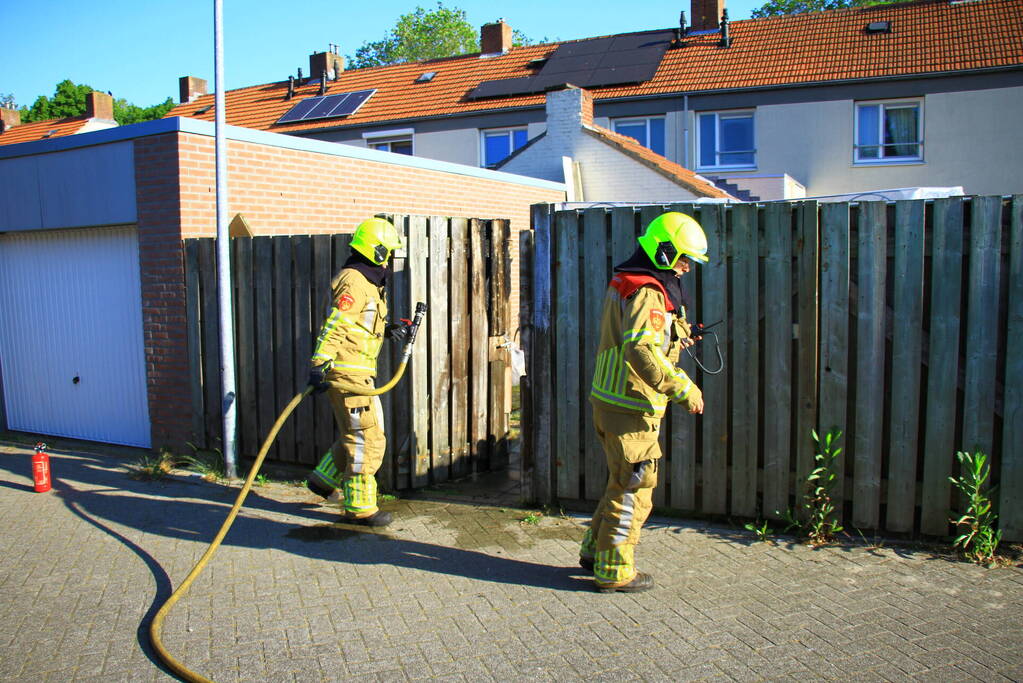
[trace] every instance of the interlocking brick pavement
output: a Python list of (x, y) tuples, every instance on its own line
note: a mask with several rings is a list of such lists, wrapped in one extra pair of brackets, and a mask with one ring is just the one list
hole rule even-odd
[[(397, 522), (381, 532), (336, 524), (337, 512), (300, 488), (280, 484), (254, 489), (219, 552), (166, 619), (163, 644), (188, 667), (219, 681), (293, 681), (370, 680), (518, 681), (860, 680), (991, 681), (1023, 679), (1023, 569), (988, 570), (930, 553), (891, 547), (840, 546), (815, 550), (793, 543), (759, 543), (748, 533), (703, 524), (656, 518), (647, 525), (637, 554), (640, 567), (656, 576), (657, 589), (643, 594), (597, 594), (576, 564), (577, 545), (587, 520), (581, 515), (545, 516), (535, 525), (523, 522), (524, 510), (465, 500), (416, 497), (387, 504)], [(126, 460), (97, 448), (53, 451), (54, 492), (32, 493), (29, 464), (30, 448), (0, 445), (0, 519), (5, 536), (0, 559), (0, 681), (172, 681), (150, 650), (147, 622), (206, 550), (238, 491), (180, 473), (155, 482), (130, 479)]]

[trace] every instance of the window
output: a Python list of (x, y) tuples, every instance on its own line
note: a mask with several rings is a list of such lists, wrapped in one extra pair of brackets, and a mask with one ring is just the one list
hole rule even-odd
[(665, 121), (663, 117), (652, 117), (650, 118), (636, 118), (616, 119), (613, 123), (615, 132), (635, 139), (641, 145), (664, 157), (665, 151)]
[(495, 129), (481, 131), (482, 158), (483, 166), (489, 168), (494, 167), (527, 142), (527, 128), (517, 128)]
[(413, 147), (411, 138), (398, 138), (386, 140), (373, 140), (368, 142), (369, 146), (374, 149), (390, 152), (408, 155), (413, 155)]
[(754, 116), (752, 111), (743, 112), (718, 112), (698, 114), (698, 167), (703, 168), (725, 169), (730, 168), (755, 168)]
[(854, 147), (854, 161), (858, 163), (880, 163), (904, 161), (920, 161), (923, 157), (922, 120), (920, 102), (879, 102), (856, 105), (856, 141)]

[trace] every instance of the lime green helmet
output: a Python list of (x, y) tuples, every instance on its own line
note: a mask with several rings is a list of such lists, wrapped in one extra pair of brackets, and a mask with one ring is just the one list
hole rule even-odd
[(371, 218), (360, 223), (355, 230), (350, 247), (377, 265), (385, 265), (395, 249), (403, 248), (403, 244), (401, 236), (391, 222), (381, 218)]
[(681, 255), (687, 256), (695, 261), (708, 262), (707, 252), (708, 246), (706, 237), (702, 228), (696, 220), (689, 216), (678, 212), (668, 212), (659, 216), (649, 223), (643, 235), (638, 238), (638, 242), (655, 266), (660, 269), (667, 270), (673, 269)]

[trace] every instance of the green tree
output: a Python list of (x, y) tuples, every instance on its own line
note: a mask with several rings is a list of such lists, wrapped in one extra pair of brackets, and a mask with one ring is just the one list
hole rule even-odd
[(901, 0), (769, 0), (763, 6), (751, 12), (751, 18), (760, 18), (772, 16), (788, 15), (847, 8), (871, 6), (881, 4), (888, 4)]
[(447, 8), (438, 0), (437, 9), (429, 11), (419, 6), (412, 12), (399, 17), (395, 26), (383, 40), (365, 43), (356, 50), (354, 58), (348, 57), (353, 69), (438, 58), (478, 51), (479, 47), (478, 37), (475, 30), (467, 20), (465, 11), (457, 8)]
[[(95, 90), (90, 85), (76, 84), (66, 79), (57, 84), (53, 98), (39, 96), (31, 106), (21, 108), (21, 119), (23, 123), (80, 116), (86, 114), (86, 99), (88, 94)], [(146, 107), (140, 107), (120, 98), (113, 102), (114, 119), (120, 126), (160, 118), (173, 107), (173, 100), (168, 97), (163, 103)]]
[[(350, 68), (355, 69), (426, 60), (475, 52), (480, 50), (479, 36), (476, 28), (467, 21), (465, 11), (455, 7), (448, 8), (439, 0), (435, 10), (427, 10), (419, 6), (412, 12), (399, 17), (394, 28), (381, 40), (365, 43), (356, 50), (354, 56), (346, 57)], [(536, 44), (520, 31), (514, 30), (513, 35), (513, 45), (519, 46)]]

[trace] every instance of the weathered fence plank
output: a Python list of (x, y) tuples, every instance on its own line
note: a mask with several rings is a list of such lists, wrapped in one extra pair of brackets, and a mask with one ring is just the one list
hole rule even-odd
[(429, 291), (429, 308), (432, 313), (429, 319), (429, 337), (434, 343), (430, 344), (430, 432), (431, 469), (433, 481), (444, 481), (450, 478), (451, 456), (450, 429), (450, 393), (449, 312), (448, 303), (449, 279), (448, 255), (450, 238), (448, 222), (444, 217), (435, 216), (429, 218), (429, 277), (431, 285)]
[(491, 220), (490, 225), (490, 253), (492, 277), (490, 283), (490, 335), (501, 341), (497, 351), (491, 357), (488, 383), (488, 424), (490, 448), (490, 464), (492, 468), (504, 467), (508, 461), (509, 414), (511, 406), (509, 348), (511, 329), (511, 306), (510, 226), (508, 220)]
[[(430, 412), (429, 381), (427, 362), (429, 355), (429, 344), (417, 344), (413, 346), (409, 372), (412, 401), (411, 408), (411, 423), (409, 452), (412, 459), (411, 484), (415, 489), (429, 484), (430, 468), (430, 445), (428, 441)], [(411, 302), (428, 302), (429, 285), (426, 259), (415, 258), (409, 260), (409, 289)], [(429, 247), (426, 217), (413, 216), (409, 218), (408, 254), (429, 254)], [(428, 322), (437, 316), (437, 312), (431, 309), (427, 313)], [(419, 331), (429, 339), (429, 325)]]
[(487, 255), (485, 251), (484, 222), (474, 218), (470, 223), (469, 244), (470, 308), (471, 347), (469, 360), (470, 370), (470, 410), (469, 435), (475, 472), (490, 467), (487, 424), (489, 347), (487, 310), (486, 273)]
[[(273, 238), (260, 236), (252, 238), (255, 303), (255, 338), (261, 341), (256, 348), (256, 360), (258, 371), (256, 379), (257, 409), (258, 413), (257, 428), (259, 435), (267, 435), (272, 428), (277, 416), (276, 400), (275, 363), (273, 344), (267, 342), (274, 339), (273, 272)], [(275, 440), (268, 451), (267, 457), (276, 460), (279, 454), (278, 446)]]
[(892, 363), (890, 437), (886, 528), (891, 531), (908, 532), (913, 531), (916, 503), (917, 459), (918, 447), (923, 307), (924, 265), (924, 205), (917, 201), (901, 201), (896, 203), (896, 231), (895, 235)]
[(451, 386), (451, 432), (450, 436), (451, 452), (451, 477), (458, 479), (472, 472), (468, 444), (469, 374), (470, 337), (470, 325), (468, 309), (468, 220), (464, 218), (452, 218), (450, 222), (451, 251), (450, 256), (450, 330), (451, 347), (450, 362)]
[(855, 375), (855, 420), (850, 455), (854, 462), (853, 479), (853, 524), (860, 528), (877, 529), (880, 519), (884, 401), (879, 399), (885, 395), (885, 332), (888, 224), (886, 202), (865, 202), (860, 204), (858, 214), (856, 340)]
[[(312, 244), (310, 236), (294, 236), (290, 239), (292, 250), (294, 267), (293, 302), (294, 310), (292, 328), (294, 348), (293, 375), (295, 391), (300, 391), (304, 388), (310, 365), (309, 360), (314, 342), (312, 328), (315, 324), (318, 330), (320, 321), (313, 322), (311, 295), (312, 289)], [(319, 459), (316, 451), (313, 415), (313, 402), (303, 400), (296, 408), (291, 418), (295, 429), (296, 462), (314, 466)]]
[(764, 394), (763, 497), (762, 508), (765, 516), (771, 517), (788, 509), (790, 492), (791, 439), (793, 320), (792, 295), (792, 264), (793, 246), (792, 205), (785, 203), (769, 203), (765, 208), (764, 247), (765, 245), (763, 306), (764, 314)]
[[(274, 268), (274, 283), (275, 341), (276, 397), (275, 414), (279, 414), (295, 393), (296, 381), (292, 364), (294, 356), (294, 341), (292, 327), (294, 319), (292, 261), (291, 243), (289, 238), (273, 238)], [(282, 425), (277, 437), (279, 459), (286, 462), (296, 462), (294, 422), (288, 420)]]
[(200, 283), (202, 294), (200, 305), (200, 317), (203, 322), (202, 348), (203, 386), (205, 390), (203, 401), (205, 412), (205, 448), (223, 448), (223, 416), (221, 375), (220, 332), (218, 297), (216, 241), (201, 241), (199, 251)]
[(556, 499), (556, 483), (552, 469), (556, 456), (553, 450), (553, 421), (547, 417), (554, 414), (554, 379), (553, 372), (555, 360), (551, 350), (555, 339), (552, 328), (552, 294), (554, 290), (552, 272), (555, 245), (554, 240), (554, 216), (553, 205), (533, 205), (531, 212), (534, 244), (533, 261), (532, 346), (527, 350), (532, 400), (536, 417), (531, 444), (533, 449), (532, 458), (534, 463), (533, 488), (536, 502), (554, 503)]
[[(699, 382), (704, 396), (704, 413), (701, 419), (703, 452), (702, 471), (702, 511), (714, 514), (724, 514), (728, 509), (727, 465), (728, 461), (728, 399), (729, 383), (727, 374), (710, 375), (704, 372)], [(711, 323), (723, 320), (716, 328), (726, 359), (729, 343), (727, 253), (725, 213), (721, 206), (702, 206), (697, 217), (707, 236), (709, 262), (700, 266), (701, 284), (700, 314), (703, 322)], [(704, 366), (714, 368), (717, 361), (709, 343), (700, 344), (700, 359)]]
[(815, 447), (810, 433), (817, 425), (820, 342), (820, 240), (819, 212), (817, 202), (800, 202), (796, 208), (799, 234), (797, 246), (798, 272), (798, 290), (797, 397), (796, 432), (794, 439), (796, 457), (795, 484), (796, 510), (803, 491), (803, 483), (813, 468)]
[(758, 272), (759, 268), (757, 210), (754, 204), (739, 204), (732, 209), (732, 253), (731, 284), (733, 308), (732, 317), (733, 324), (730, 331), (732, 366), (731, 372), (732, 412), (731, 444), (732, 450), (731, 490), (731, 513), (748, 518), (757, 516), (757, 485), (759, 441), (758, 406), (760, 373), (759, 368), (759, 311)]
[(586, 397), (592, 382), (604, 300), (609, 280), (607, 214), (603, 209), (588, 209), (583, 218), (583, 238), (581, 242), (582, 258), (582, 279), (579, 287), (581, 323), (577, 343), (569, 343), (579, 358), (580, 374), (579, 410), (581, 414), (581, 426), (580, 443), (583, 461), (584, 489), (588, 499), (600, 499), (606, 486), (607, 478), (606, 459), (595, 434), (592, 410)]
[[(532, 477), (535, 470), (534, 451), (532, 440), (534, 436), (535, 422), (533, 403), (532, 377), (527, 373), (519, 378), (520, 432), (520, 451), (518, 475), (520, 484), (520, 498), (524, 501), (536, 501), (536, 493)], [(519, 230), (520, 295), (519, 344), (524, 353), (528, 365), (528, 354), (533, 345), (532, 329), (533, 263), (534, 244), (532, 230)]]
[(967, 302), (966, 353), (962, 450), (992, 454), (993, 443), (999, 297), (999, 277), (1001, 242), (1001, 198), (996, 196), (986, 197), (974, 197), (972, 201)]
[(252, 271), (251, 238), (239, 237), (232, 241), (232, 262), (234, 270), (234, 300), (237, 379), (238, 453), (242, 455), (255, 456), (260, 446), (259, 440), (251, 435), (256, 434), (255, 353)]
[(830, 430), (837, 429), (842, 431), (843, 437), (839, 444), (844, 450), (834, 462), (833, 471), (838, 474), (831, 496), (840, 511), (844, 500), (845, 436), (847, 429), (847, 397), (849, 350), (850, 240), (849, 206), (842, 203), (829, 203), (821, 207), (822, 234), (821, 239), (821, 267), (820, 372), (820, 408), (818, 433), (822, 441)]
[(1023, 537), (1023, 498), (1020, 494), (1023, 489), (1023, 196), (1016, 196), (1012, 202), (1009, 244), (1006, 363), (1004, 381), (1003, 437), (999, 504), (1000, 526), (1005, 537), (1018, 540)]
[(558, 497), (573, 499), (581, 498), (580, 477), (588, 463), (580, 462), (580, 427), (582, 420), (580, 401), (581, 390), (579, 341), (580, 297), (580, 281), (579, 244), (580, 240), (579, 215), (573, 212), (560, 212), (555, 222), (554, 319), (555, 357), (554, 370), (560, 392), (555, 398), (555, 467)]
[(921, 532), (942, 536), (948, 533), (950, 510), (950, 477), (955, 458), (956, 400), (960, 362), (960, 305), (962, 289), (964, 205), (961, 198), (935, 200), (933, 212), (930, 316), (926, 411), (921, 509)]

